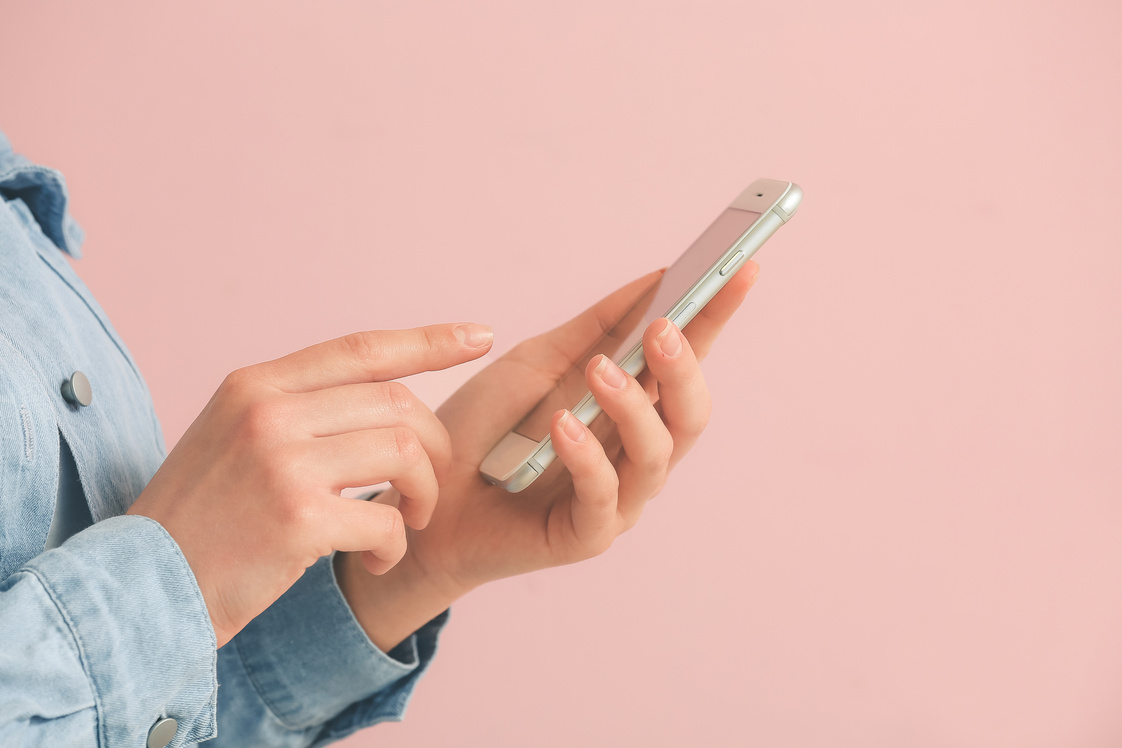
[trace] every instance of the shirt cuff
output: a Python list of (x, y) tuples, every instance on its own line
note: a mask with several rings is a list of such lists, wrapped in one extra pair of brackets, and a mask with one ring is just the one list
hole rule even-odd
[(449, 616), (446, 610), (388, 653), (384, 653), (370, 640), (352, 612), (335, 578), (332, 556), (325, 556), (316, 563), (280, 598), (232, 639), (245, 670), (260, 697), (274, 715), (287, 729), (298, 730), (330, 722), (322, 736), (337, 739), (378, 721), (401, 721), (415, 685), (434, 657), (438, 637)]
[(72, 634), (84, 668), (92, 684), (97, 705), (99, 744), (107, 742), (107, 736), (131, 736), (121, 744), (144, 745), (149, 728), (160, 718), (173, 717), (179, 725), (171, 746), (195, 743), (213, 737), (216, 730), (216, 641), (208, 612), (194, 576), (178, 546), (159, 523), (142, 516), (129, 515), (107, 519), (81, 531), (60, 546), (36, 556), (23, 569), (39, 578)]

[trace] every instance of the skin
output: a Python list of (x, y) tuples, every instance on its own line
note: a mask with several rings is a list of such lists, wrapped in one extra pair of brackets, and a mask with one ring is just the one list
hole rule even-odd
[[(598, 555), (637, 522), (647, 501), (660, 491), (671, 468), (690, 450), (707, 424), (712, 402), (698, 363), (750, 289), (760, 268), (749, 261), (682, 333), (665, 318), (650, 324), (643, 337), (648, 369), (641, 384), (602, 357), (593, 358), (586, 371), (587, 384), (616, 428), (588, 429), (565, 410), (555, 414), (550, 431), (561, 465), (556, 464), (527, 489), (515, 496), (482, 480), (477, 469), (486, 454), (660, 275), (655, 273), (628, 284), (564, 325), (518, 345), (463, 386), (436, 411), (453, 444), (452, 461), (430, 522), (423, 531), (407, 530), (408, 550), (394, 569), (378, 576), (368, 573), (374, 561), (367, 553), (339, 553), (334, 561), (341, 588), (368, 635), (383, 650), (390, 649), (466, 593), (486, 582), (542, 568), (576, 562)], [(396, 503), (399, 492), (391, 489), (378, 496), (380, 502)], [(622, 388), (612, 387), (613, 377), (625, 383)]]
[[(383, 573), (401, 558), (406, 549), (405, 527), (423, 528), (429, 520), (450, 461), (448, 433), (432, 413), (394, 378), (449, 367), (484, 355), (493, 337), (485, 326), (448, 324), (400, 331), (358, 333), (308, 348), (277, 360), (241, 369), (229, 375), (127, 513), (147, 516), (159, 522), (178, 544), (198, 581), (220, 648), (290, 587), (320, 557), (335, 551), (366, 551), (370, 572)], [(403, 495), (399, 508), (341, 498), (343, 487), (390, 481)]]
[[(357, 333), (230, 373), (128, 512), (157, 520), (179, 545), (196, 577), (220, 648), (288, 589), (319, 558), (336, 550), (335, 567), (342, 592), (372, 641), (386, 652), (466, 593), (487, 581), (596, 556), (637, 521), (646, 502), (660, 490), (671, 467), (690, 449), (707, 422), (711, 403), (698, 363), (751, 286), (759, 267), (749, 261), (682, 334), (666, 320), (655, 321), (643, 334), (649, 372), (640, 384), (601, 356), (591, 362), (585, 378), (614, 427), (593, 433), (564, 411), (555, 414), (550, 431), (560, 461), (527, 490), (515, 496), (484, 482), (477, 471), (484, 456), (656, 279), (657, 272), (631, 282), (563, 326), (522, 343), (466, 383), (434, 414), (396, 379), (473, 360), (491, 349), (491, 329), (477, 324), (445, 324), (407, 330)], [(342, 488), (389, 481), (391, 488), (369, 503), (340, 497)]]

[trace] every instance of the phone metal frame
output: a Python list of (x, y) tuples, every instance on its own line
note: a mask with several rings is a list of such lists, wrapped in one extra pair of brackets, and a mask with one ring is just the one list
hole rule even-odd
[[(761, 214), (747, 230), (716, 260), (663, 316), (672, 320), (680, 329), (685, 327), (739, 269), (795, 212), (801, 201), (803, 193), (800, 187), (790, 182), (758, 178), (727, 207)], [(520, 492), (532, 483), (557, 457), (549, 435), (537, 442), (512, 430), (491, 450), (481, 464), (480, 471), (486, 480), (512, 493)], [(632, 376), (637, 376), (647, 367), (640, 338), (645, 331), (640, 330), (638, 340), (615, 362)], [(587, 426), (603, 411), (589, 391), (570, 412)]]

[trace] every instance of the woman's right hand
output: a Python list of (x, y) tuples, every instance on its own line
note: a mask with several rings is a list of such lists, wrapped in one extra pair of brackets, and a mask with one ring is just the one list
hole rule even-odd
[[(405, 552), (405, 526), (422, 529), (433, 513), (441, 482), (451, 466), (450, 440), (444, 425), (395, 378), (449, 367), (477, 358), (491, 349), (491, 329), (477, 324), (444, 324), (409, 330), (362, 332), (316, 345), (276, 360), (230, 373), (128, 512), (157, 520), (177, 542), (194, 573), (208, 609), (220, 647), (287, 590), (319, 558), (335, 550), (362, 551), (367, 570), (380, 575), (395, 565)], [(403, 497), (398, 507), (340, 497), (341, 489), (389, 481)]]

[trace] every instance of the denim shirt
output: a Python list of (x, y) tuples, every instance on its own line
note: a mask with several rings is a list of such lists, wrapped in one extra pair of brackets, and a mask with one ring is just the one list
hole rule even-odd
[[(0, 717), (0, 746), (144, 746), (154, 725), (168, 717), (177, 721), (170, 747), (209, 741), (210, 746), (319, 746), (380, 721), (400, 719), (417, 681), (431, 660), (446, 614), (434, 619), (387, 655), (374, 646), (357, 622), (337, 585), (330, 556), (321, 559), (282, 597), (219, 651), (195, 576), (174, 540), (153, 519), (124, 515), (167, 454), (148, 390), (126, 347), (63, 254), (79, 258), (82, 233), (67, 212), (67, 194), (61, 174), (17, 156), (0, 133)], [(44, 551), (59, 496), (80, 496), (89, 510), (84, 526), (59, 545)], [(71, 404), (59, 390), (76, 370), (87, 375), (94, 395), (88, 407)]]

